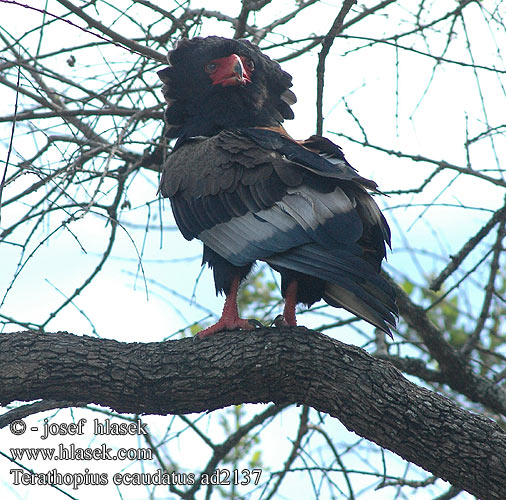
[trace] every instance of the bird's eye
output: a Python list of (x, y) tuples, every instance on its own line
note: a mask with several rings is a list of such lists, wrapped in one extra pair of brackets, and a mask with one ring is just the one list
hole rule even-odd
[(245, 63), (245, 64), (247, 68), (250, 72), (254, 70), (255, 68), (254, 61), (251, 59), (247, 59)]
[(204, 68), (207, 73), (211, 73), (215, 72), (217, 68), (217, 65), (218, 64), (210, 62), (212, 63), (208, 63)]

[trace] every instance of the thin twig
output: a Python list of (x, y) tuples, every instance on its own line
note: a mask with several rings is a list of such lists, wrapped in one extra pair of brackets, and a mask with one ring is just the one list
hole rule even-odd
[(446, 267), (432, 282), (430, 286), (430, 290), (438, 291), (444, 282), (460, 265), (463, 261), (479, 243), (484, 237), (488, 235), (497, 222), (506, 219), (506, 203), (503, 207), (496, 211), (486, 224), (472, 237), (465, 243), (459, 252), (451, 257), (450, 261)]
[(225, 457), (239, 442), (247, 434), (255, 427), (278, 414), (288, 406), (288, 404), (272, 404), (265, 410), (251, 419), (250, 421), (242, 426), (225, 440), (222, 444), (216, 446), (214, 453), (199, 477), (190, 489), (185, 492), (184, 498), (191, 498), (200, 487), (201, 485), (202, 478), (206, 473), (209, 477), (213, 473), (217, 466)]
[(0, 224), (1, 222), (1, 216), (2, 198), (3, 190), (5, 183), (7, 172), (9, 165), (13, 146), (17, 115), (18, 113), (19, 89), (21, 69), (18, 65), (17, 79), (14, 108), (14, 113), (12, 119), (11, 131), (9, 140), (9, 144), (4, 169), (0, 183)]
[(479, 340), (486, 321), (490, 315), (490, 308), (495, 291), (494, 285), (499, 269), (499, 262), (503, 249), (502, 242), (506, 233), (506, 223), (503, 219), (498, 225), (496, 241), (493, 248), (492, 259), (490, 266), (490, 270), (488, 282), (485, 289), (485, 294), (480, 315), (476, 324), (474, 331), (469, 336), (461, 350), (461, 354), (466, 357), (470, 356), (471, 351), (475, 348)]
[(293, 442), (289, 456), (285, 462), (282, 470), (279, 474), (273, 488), (267, 496), (265, 500), (271, 500), (276, 495), (281, 484), (287, 473), (290, 469), (294, 461), (299, 454), (302, 440), (304, 436), (308, 431), (308, 422), (309, 408), (308, 406), (304, 406), (300, 415), (299, 426), (295, 440)]
[(316, 103), (317, 113), (316, 132), (318, 135), (322, 135), (323, 127), (323, 94), (324, 88), (325, 62), (334, 41), (336, 37), (342, 29), (345, 16), (346, 16), (356, 2), (356, 0), (344, 0), (342, 7), (335, 19), (329, 31), (322, 41), (322, 48), (319, 55), (317, 70), (317, 96)]

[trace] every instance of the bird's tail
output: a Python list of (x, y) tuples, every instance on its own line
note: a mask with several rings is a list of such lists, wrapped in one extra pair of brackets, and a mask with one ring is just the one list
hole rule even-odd
[(388, 282), (379, 274), (379, 270), (362, 258), (362, 250), (356, 245), (343, 246), (339, 248), (327, 249), (315, 244), (306, 244), (265, 259), (269, 264), (293, 270), (325, 281), (324, 300), (332, 306), (343, 308), (374, 325), (392, 337), (390, 327), (395, 327), (397, 311), (395, 299), (395, 292)]
[(367, 287), (362, 285), (366, 293), (367, 299), (365, 300), (353, 292), (335, 283), (326, 282), (323, 299), (330, 305), (336, 307), (341, 307), (345, 309), (375, 326), (393, 338), (390, 327), (395, 328), (395, 317), (396, 309), (392, 302), (392, 298), (380, 290), (375, 287)]

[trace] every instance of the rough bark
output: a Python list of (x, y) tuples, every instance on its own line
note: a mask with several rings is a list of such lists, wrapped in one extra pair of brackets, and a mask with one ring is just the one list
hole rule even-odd
[(447, 398), (411, 383), (390, 363), (374, 358), (362, 350), (302, 328), (279, 329), (275, 328), (245, 332), (226, 332), (201, 341), (186, 339), (161, 343), (127, 343), (72, 335), (64, 332), (49, 334), (26, 332), (0, 335), (0, 403), (44, 399), (93, 403), (110, 407), (119, 412), (158, 414), (199, 412), (247, 402), (256, 403), (268, 402), (305, 404), (339, 419), (348, 429), (392, 451), (455, 485), (483, 499), (501, 500), (506, 498), (506, 433), (490, 419), (464, 410)]

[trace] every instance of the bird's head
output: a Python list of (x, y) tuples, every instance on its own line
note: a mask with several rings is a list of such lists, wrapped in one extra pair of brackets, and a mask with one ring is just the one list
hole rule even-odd
[(168, 56), (169, 66), (158, 73), (164, 85), (162, 90), (168, 105), (165, 115), (169, 137), (204, 135), (213, 135), (226, 128), (261, 126), (275, 126), (294, 116), (290, 106), (296, 101), (295, 95), (289, 89), (292, 85), (290, 75), (281, 69), (280, 65), (261, 52), (259, 48), (246, 40), (236, 40), (213, 36), (205, 38), (182, 39)]

